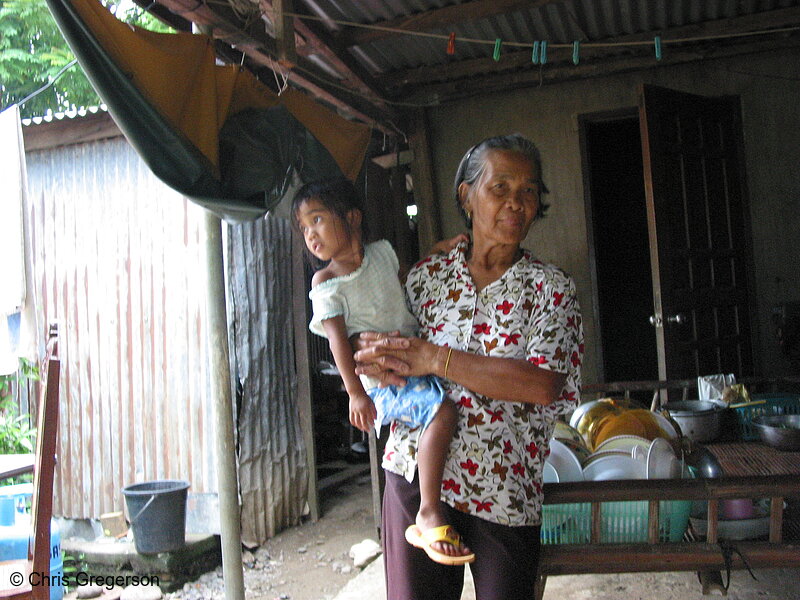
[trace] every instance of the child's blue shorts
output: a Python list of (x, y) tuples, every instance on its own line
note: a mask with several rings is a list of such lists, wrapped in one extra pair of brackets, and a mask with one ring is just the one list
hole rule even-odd
[(399, 421), (411, 427), (427, 427), (436, 414), (445, 396), (444, 390), (439, 379), (432, 376), (423, 377), (408, 377), (406, 386), (400, 387), (392, 385), (384, 388), (377, 387), (371, 389), (367, 392), (375, 404), (377, 415), (375, 423), (377, 429), (394, 421)]

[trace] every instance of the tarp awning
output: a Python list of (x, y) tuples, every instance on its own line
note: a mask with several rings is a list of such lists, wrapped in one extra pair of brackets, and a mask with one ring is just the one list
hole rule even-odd
[[(156, 33), (121, 22), (96, 0), (47, 0), (50, 10), (76, 57), (111, 113), (114, 120), (154, 173), (168, 185), (225, 218), (236, 220), (256, 218), (274, 206), (293, 170), (304, 169), (304, 180), (341, 173), (353, 181), (360, 170), (371, 134), (368, 126), (346, 120), (303, 94), (287, 88), (279, 97), (247, 71), (235, 66), (217, 66), (211, 37), (187, 33)], [(222, 157), (220, 153), (220, 136), (227, 121), (236, 116), (239, 122), (226, 128)], [(267, 186), (254, 191), (254, 180)], [(246, 157), (245, 164), (232, 156)], [(261, 169), (260, 176), (252, 169)]]

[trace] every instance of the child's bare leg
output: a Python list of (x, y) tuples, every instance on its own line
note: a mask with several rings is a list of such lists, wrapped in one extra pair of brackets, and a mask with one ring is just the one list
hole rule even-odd
[[(417, 454), (421, 501), (418, 513), (416, 517), (416, 524), (422, 531), (447, 524), (442, 514), (440, 496), (444, 467), (452, 438), (455, 432), (458, 416), (456, 407), (452, 401), (445, 398), (433, 419), (426, 429), (420, 440)], [(437, 542), (431, 545), (435, 550), (451, 556), (469, 555), (469, 549), (464, 546), (457, 548), (447, 543)]]

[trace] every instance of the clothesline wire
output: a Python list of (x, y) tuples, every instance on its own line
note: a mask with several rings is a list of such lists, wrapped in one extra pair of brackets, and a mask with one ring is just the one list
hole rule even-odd
[[(394, 27), (364, 23), (358, 23), (353, 21), (289, 12), (285, 12), (282, 16), (330, 23), (351, 27), (429, 38), (448, 40), (451, 35), (428, 32), (415, 31)], [(800, 26), (792, 26), (783, 28), (724, 34), (716, 34), (705, 36), (694, 36), (674, 38), (662, 38), (661, 44), (672, 44), (735, 38), (796, 31), (800, 30)], [(621, 46), (646, 46), (653, 45), (654, 41), (652, 39), (621, 42), (585, 42), (581, 40), (581, 46), (585, 48), (599, 48)], [(456, 37), (456, 42), (490, 45), (494, 46), (497, 41), (478, 38)], [(533, 42), (523, 42), (503, 41), (503, 45), (509, 47), (532, 48)], [(564, 43), (548, 42), (548, 48), (573, 48), (573, 43)], [(207, 0), (213, 4), (215, 0)]]

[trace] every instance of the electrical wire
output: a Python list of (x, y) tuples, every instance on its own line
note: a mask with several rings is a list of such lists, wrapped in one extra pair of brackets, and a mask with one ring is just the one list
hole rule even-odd
[(56, 82), (64, 73), (78, 62), (77, 59), (73, 59), (71, 62), (66, 65), (46, 84), (32, 93), (27, 96), (17, 103), (19, 106), (24, 105), (28, 101), (40, 94), (56, 83)]

